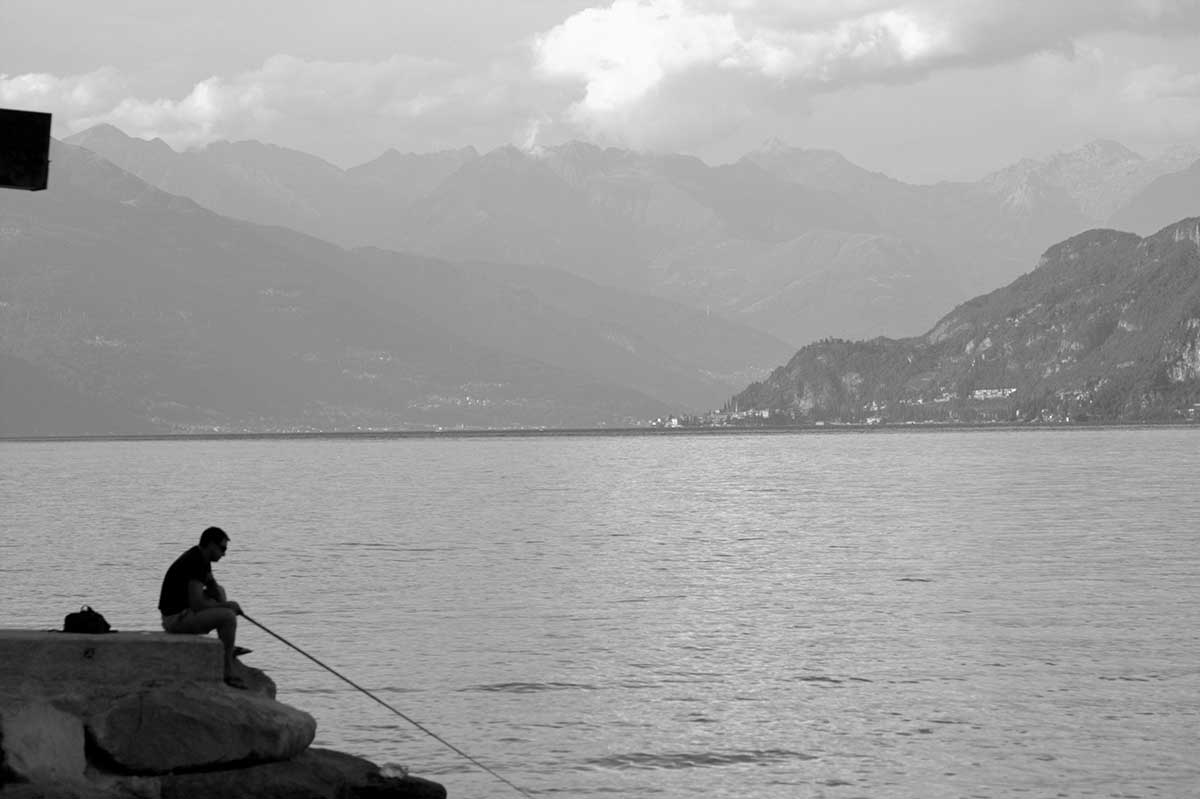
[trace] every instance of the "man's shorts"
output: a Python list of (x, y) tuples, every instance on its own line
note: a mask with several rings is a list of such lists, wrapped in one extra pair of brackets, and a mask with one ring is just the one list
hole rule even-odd
[(192, 612), (189, 608), (178, 613), (162, 616), (162, 626), (164, 630), (169, 633), (183, 632), (177, 628)]

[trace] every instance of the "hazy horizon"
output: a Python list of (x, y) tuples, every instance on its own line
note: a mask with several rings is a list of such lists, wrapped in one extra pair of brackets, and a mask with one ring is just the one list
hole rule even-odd
[(615, 149), (640, 155), (657, 156), (680, 155), (695, 157), (708, 166), (716, 167), (733, 164), (748, 155), (776, 146), (804, 150), (836, 153), (852, 164), (914, 185), (924, 185), (940, 182), (974, 182), (1024, 161), (1044, 162), (1059, 156), (1068, 156), (1100, 143), (1116, 144), (1147, 160), (1165, 157), (1178, 150), (1200, 158), (1200, 138), (1172, 143), (1154, 150), (1139, 150), (1115, 139), (1095, 138), (1081, 143), (1076, 147), (1041, 153), (1026, 153), (1009, 162), (999, 164), (978, 175), (955, 178), (941, 178), (927, 181), (907, 180), (884, 170), (876, 170), (855, 161), (836, 148), (818, 147), (803, 147), (775, 138), (769, 138), (742, 152), (720, 160), (682, 151), (625, 147), (620, 145), (600, 143), (581, 138), (570, 139), (554, 143), (543, 143), (527, 148), (511, 143), (502, 143), (487, 147), (467, 143), (457, 147), (420, 150), (402, 150), (396, 147), (389, 147), (361, 161), (334, 160), (317, 153), (258, 138), (219, 139), (185, 146), (174, 145), (158, 136), (138, 135), (111, 123), (100, 123), (67, 136), (55, 136), (61, 142), (108, 125), (128, 137), (150, 142), (159, 140), (177, 154), (201, 152), (214, 145), (252, 143), (278, 147), (318, 158), (344, 171), (372, 163), (392, 151), (404, 155), (423, 156), (473, 149), (481, 156), (499, 150), (509, 148), (530, 154), (576, 144), (594, 146), (600, 149)]

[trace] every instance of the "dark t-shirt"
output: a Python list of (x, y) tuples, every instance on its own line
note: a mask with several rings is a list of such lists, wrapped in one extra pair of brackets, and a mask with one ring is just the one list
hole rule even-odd
[(162, 615), (172, 615), (189, 608), (189, 584), (193, 579), (204, 583), (207, 589), (215, 583), (211, 570), (211, 566), (198, 546), (193, 546), (174, 561), (167, 571), (163, 579), (158, 607)]

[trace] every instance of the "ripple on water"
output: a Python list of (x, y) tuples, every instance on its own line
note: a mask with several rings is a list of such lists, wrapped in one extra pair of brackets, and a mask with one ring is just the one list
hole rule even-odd
[(762, 750), (736, 750), (723, 752), (715, 751), (665, 753), (639, 752), (622, 753), (583, 761), (593, 767), (619, 770), (630, 769), (680, 769), (714, 767), (743, 764), (765, 764), (796, 760), (816, 760), (815, 756), (784, 749), (766, 749)]
[(464, 692), (494, 692), (523, 694), (550, 691), (575, 690), (588, 691), (598, 690), (598, 686), (580, 683), (560, 682), (506, 682), (500, 683), (469, 686), (458, 690)]

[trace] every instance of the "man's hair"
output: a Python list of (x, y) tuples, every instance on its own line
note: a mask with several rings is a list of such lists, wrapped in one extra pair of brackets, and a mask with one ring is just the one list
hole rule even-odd
[(228, 535), (219, 527), (211, 526), (203, 531), (201, 535), (199, 545), (203, 547), (211, 543), (222, 543), (229, 539)]

